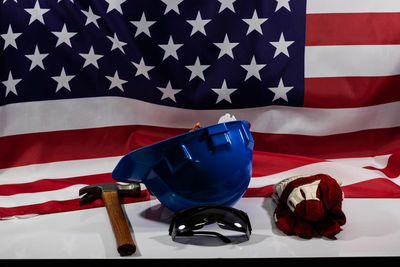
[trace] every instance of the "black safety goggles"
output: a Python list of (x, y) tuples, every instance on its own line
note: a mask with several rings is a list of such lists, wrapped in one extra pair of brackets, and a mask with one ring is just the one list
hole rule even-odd
[[(240, 210), (231, 207), (219, 205), (208, 204), (206, 205), (195, 206), (176, 213), (170, 224), (169, 233), (173, 240), (179, 242), (183, 239), (210, 236), (217, 237), (225, 243), (240, 243), (249, 240), (251, 232), (251, 225), (247, 214)], [(198, 230), (211, 223), (216, 223), (220, 228), (241, 233), (238, 235), (231, 235), (227, 236), (215, 231), (204, 231)]]

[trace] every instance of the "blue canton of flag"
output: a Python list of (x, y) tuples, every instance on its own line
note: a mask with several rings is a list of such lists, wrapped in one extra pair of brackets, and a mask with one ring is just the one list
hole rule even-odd
[(242, 108), (272, 105), (302, 106), (304, 93), (305, 0), (292, 1), (278, 0), (98, 0), (94, 1), (64, 0), (53, 1), (35, 0), (6, 0), (1, 5), (0, 26), (0, 105), (19, 102), (103, 96), (121, 96), (158, 104), (194, 109)]

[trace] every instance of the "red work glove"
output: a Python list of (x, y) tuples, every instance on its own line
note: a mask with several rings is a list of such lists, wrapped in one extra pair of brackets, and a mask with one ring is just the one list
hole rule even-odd
[(315, 231), (320, 234), (327, 237), (332, 238), (341, 231), (341, 226), (345, 224), (346, 218), (342, 210), (343, 193), (340, 187), (340, 182), (325, 174), (318, 174), (310, 176), (298, 176), (285, 179), (273, 186), (274, 192), (273, 197), (277, 204), (274, 214), (274, 219), (277, 227), (287, 235), (296, 235), (305, 238), (312, 237)]

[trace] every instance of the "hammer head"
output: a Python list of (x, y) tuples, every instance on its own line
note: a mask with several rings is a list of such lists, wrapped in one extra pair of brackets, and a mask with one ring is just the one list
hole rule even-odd
[(83, 205), (91, 202), (97, 199), (102, 197), (102, 192), (118, 192), (118, 196), (129, 196), (136, 197), (140, 196), (140, 192), (141, 192), (139, 183), (124, 184), (114, 183), (100, 183), (98, 184), (89, 185), (84, 187), (79, 190), (79, 196), (82, 196), (79, 201), (79, 205)]

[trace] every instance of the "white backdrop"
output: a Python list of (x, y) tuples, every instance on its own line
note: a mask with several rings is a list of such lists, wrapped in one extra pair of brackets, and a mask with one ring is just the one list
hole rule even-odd
[[(126, 204), (124, 208), (133, 229), (132, 233), (137, 245), (137, 252), (129, 258), (155, 259), (198, 258), (279, 258), (312, 257), (363, 257), (400, 256), (400, 199), (345, 199), (343, 203), (343, 209), (347, 217), (347, 222), (335, 240), (319, 237), (315, 237), (311, 239), (303, 239), (293, 236), (287, 236), (278, 230), (272, 222), (271, 217), (275, 206), (270, 198), (242, 198), (234, 207), (245, 211), (249, 216), (253, 229), (250, 241), (238, 244), (216, 245), (192, 245), (173, 242), (168, 234), (169, 221), (172, 217), (173, 213), (160, 204), (156, 199), (140, 203)], [(44, 215), (23, 219), (0, 220), (1, 237), (0, 242), (0, 259), (38, 259), (119, 258), (113, 234), (105, 208), (95, 208), (85, 210)]]

